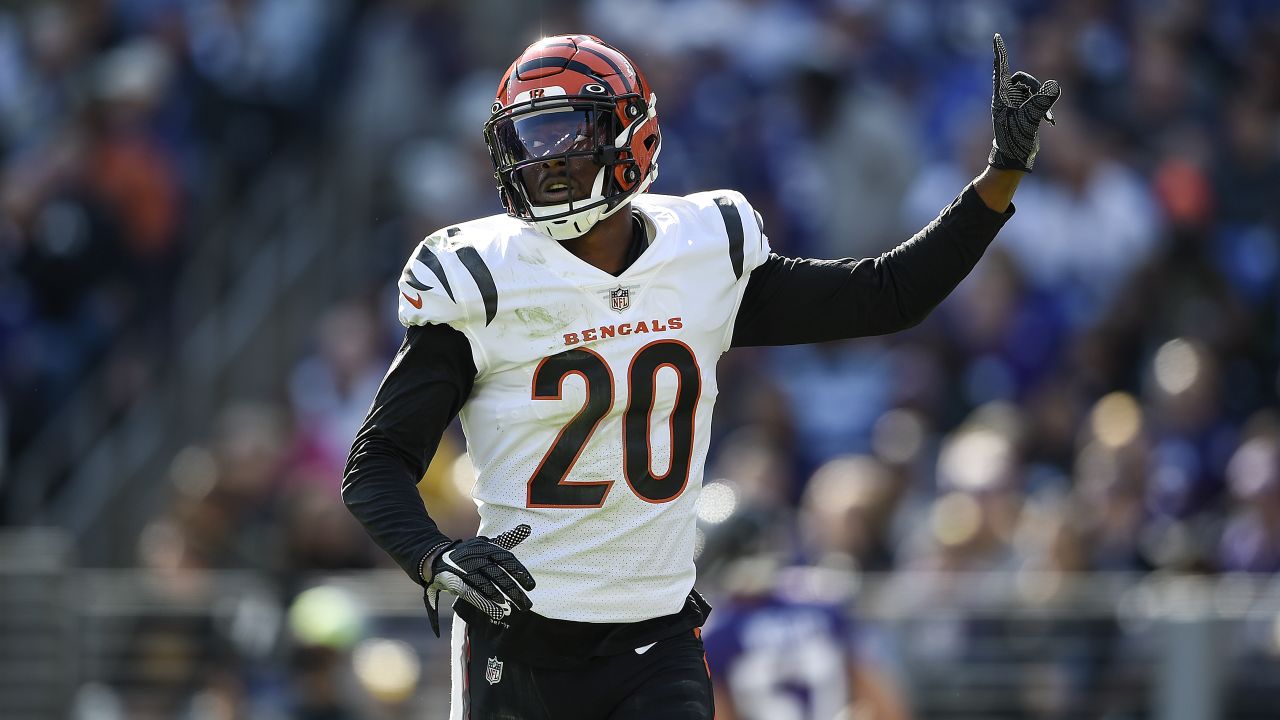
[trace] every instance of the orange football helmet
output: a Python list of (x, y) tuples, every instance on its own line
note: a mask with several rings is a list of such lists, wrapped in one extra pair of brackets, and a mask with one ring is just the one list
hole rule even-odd
[[(591, 35), (563, 35), (545, 38), (529, 46), (510, 66), (499, 83), (491, 116), (484, 126), (484, 137), (493, 162), (498, 192), (508, 214), (532, 223), (538, 230), (560, 241), (581, 236), (602, 219), (616, 212), (656, 179), (661, 140), (655, 107), (656, 97), (644, 77), (625, 54)], [(548, 193), (532, 193), (523, 171), (532, 167), (585, 162), (586, 157), (598, 167), (591, 188), (571, 188), (567, 182), (554, 184)], [(533, 202), (534, 194), (544, 195), (542, 204)]]

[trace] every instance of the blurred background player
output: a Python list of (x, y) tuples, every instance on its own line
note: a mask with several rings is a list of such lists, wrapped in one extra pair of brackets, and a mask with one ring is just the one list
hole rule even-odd
[[(715, 689), (716, 717), (725, 720), (845, 720), (849, 719), (904, 720), (910, 717), (907, 702), (873, 649), (874, 641), (864, 636), (851, 610), (854, 589), (845, 567), (801, 563), (804, 552), (789, 535), (789, 518), (773, 510), (746, 505), (727, 520), (709, 529), (706, 548), (699, 557), (700, 581), (719, 590), (713, 597), (717, 609), (702, 632)], [(873, 534), (873, 530), (858, 526), (853, 532)], [(819, 556), (826, 555), (821, 548), (813, 548)]]

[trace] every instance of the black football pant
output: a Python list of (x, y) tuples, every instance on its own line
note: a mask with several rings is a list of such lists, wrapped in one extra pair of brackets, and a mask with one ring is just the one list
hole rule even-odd
[(714, 712), (712, 690), (701, 636), (695, 629), (658, 642), (641, 653), (633, 651), (605, 657), (596, 657), (571, 670), (531, 667), (494, 651), (484, 623), (461, 630), (461, 644), (455, 627), (455, 685), (451, 718), (466, 720), (713, 720)]

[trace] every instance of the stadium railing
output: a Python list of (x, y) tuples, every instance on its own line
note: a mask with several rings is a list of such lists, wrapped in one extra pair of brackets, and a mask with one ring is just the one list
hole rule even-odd
[[(417, 588), (393, 570), (279, 579), (247, 571), (86, 570), (70, 566), (69, 542), (58, 533), (27, 532), (0, 543), (0, 718), (141, 718), (178, 716), (205, 695), (227, 691), (259, 702), (298, 681), (297, 675), (326, 667), (352, 706), (371, 716), (429, 717), (448, 694), (448, 642), (430, 637)], [(899, 680), (917, 718), (1119, 718), (1257, 720), (1276, 717), (1280, 702), (1280, 581), (1270, 576), (1209, 577), (1109, 574), (981, 573), (903, 573), (859, 577), (850, 607), (865, 654)], [(369, 679), (371, 661), (375, 678), (400, 677), (398, 690)], [(402, 648), (400, 655), (376, 649)]]

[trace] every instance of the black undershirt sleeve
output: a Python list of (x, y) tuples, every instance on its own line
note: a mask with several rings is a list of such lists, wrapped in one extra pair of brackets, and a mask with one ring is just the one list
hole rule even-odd
[(468, 341), (462, 333), (445, 325), (428, 325), (409, 328), (352, 446), (344, 474), (342, 495), (345, 504), (378, 544), (420, 585), (419, 565), (425, 554), (449, 541), (428, 514), (417, 487), (445, 431), (471, 392), (476, 372)]
[(970, 272), (1015, 208), (999, 213), (988, 208), (970, 184), (934, 221), (908, 240), (877, 258), (830, 260), (787, 258), (773, 254), (751, 273), (735, 323), (732, 347), (799, 344), (891, 333), (911, 327), (922, 321)]

